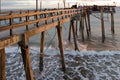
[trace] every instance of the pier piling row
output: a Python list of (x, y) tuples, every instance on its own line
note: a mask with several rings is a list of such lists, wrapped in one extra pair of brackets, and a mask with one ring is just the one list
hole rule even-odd
[[(8, 31), (4, 36), (0, 37), (0, 80), (6, 80), (6, 76), (5, 71), (6, 71), (5, 66), (6, 55), (5, 54), (5, 49), (6, 47), (14, 44), (18, 44), (20, 46), (21, 50), (24, 67), (25, 72), (26, 76), (26, 80), (35, 80), (35, 78), (33, 76), (33, 72), (31, 67), (30, 54), (28, 42), (29, 42), (29, 38), (37, 34), (41, 33), (41, 41), (40, 49), (39, 68), (42, 73), (42, 71), (44, 66), (43, 64), (44, 52), (45, 34), (46, 31), (54, 27), (57, 29), (59, 50), (60, 50), (62, 69), (65, 73), (66, 72), (66, 68), (65, 64), (64, 53), (63, 41), (62, 32), (62, 25), (66, 22), (70, 21), (70, 26), (68, 27), (69, 31), (68, 39), (70, 42), (71, 38), (71, 35), (73, 35), (73, 38), (75, 50), (78, 50), (79, 52), (79, 48), (77, 44), (78, 37), (81, 37), (77, 34), (80, 33), (81, 35), (82, 40), (84, 43), (85, 39), (85, 35), (84, 37), (85, 30), (86, 28), (87, 38), (89, 39), (91, 35), (91, 31), (92, 27), (90, 24), (90, 15), (97, 12), (101, 13), (101, 24), (102, 42), (106, 41), (105, 40), (105, 34), (103, 14), (106, 13), (105, 7), (106, 9), (106, 6), (98, 6), (97, 11), (94, 11), (94, 5), (91, 10), (91, 6), (86, 6), (80, 9), (68, 9), (50, 10), (41, 11), (27, 10), (14, 11), (6, 12), (0, 12), (0, 22), (4, 22), (8, 24), (1, 24), (0, 27), (0, 35), (4, 35), (1, 33), (4, 32)], [(109, 7), (109, 11), (108, 9), (107, 12), (111, 14), (111, 31), (113, 35), (115, 33), (114, 28), (114, 9), (112, 9), (116, 6), (107, 6), (107, 10)], [(20, 32), (16, 34), (15, 29), (17, 29), (18, 28), (22, 28), (25, 30), (23, 31), (18, 31)], [(30, 27), (33, 23), (36, 26), (32, 28), (30, 28)], [(19, 20), (17, 23), (15, 19), (17, 19)], [(76, 27), (74, 24), (76, 21)], [(5, 35), (8, 33), (9, 31), (9, 35)], [(79, 27), (78, 25), (79, 22)]]

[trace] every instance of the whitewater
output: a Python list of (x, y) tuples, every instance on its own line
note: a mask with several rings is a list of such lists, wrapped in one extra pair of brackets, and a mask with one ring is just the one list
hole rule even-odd
[[(84, 49), (85, 50), (78, 51), (70, 50), (66, 50), (64, 51), (65, 55), (65, 62), (67, 70), (65, 74), (61, 69), (60, 55), (59, 50), (57, 50), (54, 48), (50, 47), (45, 51), (44, 60), (44, 69), (41, 73), (39, 70), (39, 54), (40, 56), (39, 48), (37, 47), (30, 47), (31, 62), (34, 75), (34, 78), (37, 80), (119, 80), (120, 78), (120, 51), (88, 51)], [(11, 47), (11, 46), (6, 48), (7, 53), (6, 56), (6, 72), (7, 80), (25, 80), (25, 75), (24, 68), (22, 60), (21, 53), (20, 49), (16, 47)]]

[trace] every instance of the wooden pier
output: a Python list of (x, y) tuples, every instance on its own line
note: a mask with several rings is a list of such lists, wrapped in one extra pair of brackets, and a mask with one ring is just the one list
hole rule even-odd
[[(8, 22), (5, 24), (0, 24), (0, 80), (6, 80), (5, 70), (5, 49), (6, 47), (14, 44), (18, 44), (20, 46), (22, 55), (25, 72), (26, 76), (26, 80), (34, 80), (33, 74), (31, 66), (30, 55), (28, 41), (29, 43), (29, 38), (37, 34), (41, 33), (41, 40), (39, 66), (40, 71), (42, 71), (44, 66), (43, 63), (44, 52), (45, 34), (46, 31), (54, 27), (57, 29), (58, 38), (59, 42), (59, 46), (61, 58), (62, 69), (65, 73), (66, 71), (64, 56), (64, 53), (62, 33), (62, 25), (66, 22), (70, 21), (70, 26), (68, 27), (69, 31), (68, 40), (71, 40), (71, 32), (72, 32), (74, 43), (75, 50), (79, 50), (77, 43), (77, 38), (79, 37), (77, 33), (80, 31), (82, 40), (84, 42), (85, 39), (84, 32), (86, 28), (87, 37), (90, 38), (92, 26), (90, 26), (90, 16), (94, 11), (91, 12), (90, 8), (92, 7), (90, 6), (86, 6), (79, 9), (64, 9), (54, 10), (36, 11), (27, 10), (21, 11), (2, 12), (0, 14), (0, 22)], [(103, 15), (105, 11), (104, 9), (107, 7), (103, 6), (99, 6), (100, 11), (99, 9), (97, 12), (101, 13), (101, 26), (102, 38), (102, 42), (106, 41), (105, 40), (105, 31)], [(111, 10), (107, 11), (107, 12), (111, 14), (111, 31), (113, 34), (115, 33), (114, 28), (114, 12), (113, 8), (116, 6), (106, 6)], [(77, 24), (78, 20), (80, 25), (81, 26), (78, 26), (76, 23), (76, 27), (74, 24), (75, 20)], [(30, 27), (30, 25), (33, 25), (34, 23), (35, 27)], [(22, 30), (19, 30), (17, 33), (16, 29), (21, 29), (22, 27)], [(16, 19), (20, 21), (16, 22)], [(79, 31), (78, 28), (79, 27)]]

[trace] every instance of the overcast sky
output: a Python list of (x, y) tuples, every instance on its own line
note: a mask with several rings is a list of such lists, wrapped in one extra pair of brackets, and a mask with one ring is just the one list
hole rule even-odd
[[(2, 9), (20, 9), (24, 8), (31, 9), (29, 8), (35, 9), (36, 0), (1, 0), (2, 4)], [(114, 1), (117, 5), (120, 5), (120, 0), (66, 0), (66, 7), (68, 7), (68, 2), (70, 5), (78, 3), (80, 5), (90, 5), (88, 4), (95, 5), (93, 4), (101, 5), (105, 4), (106, 5), (112, 5)], [(57, 3), (59, 2), (60, 3), (60, 7), (63, 7), (63, 0), (42, 0), (42, 7), (45, 8), (54, 8), (52, 7), (57, 8)], [(39, 0), (38, 0), (39, 2), (41, 1)]]

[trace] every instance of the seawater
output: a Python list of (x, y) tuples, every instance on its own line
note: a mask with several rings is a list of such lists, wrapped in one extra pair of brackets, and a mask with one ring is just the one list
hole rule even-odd
[[(90, 17), (91, 21), (91, 35), (90, 39), (87, 39), (86, 28), (84, 32), (85, 36), (85, 42), (83, 43), (81, 39), (81, 35), (79, 31), (78, 33), (78, 37), (77, 42), (78, 42), (78, 46), (82, 45), (87, 46), (85, 47), (89, 50), (93, 49), (91, 50), (119, 50), (120, 48), (120, 26), (119, 28), (120, 22), (120, 7), (117, 7), (116, 9), (116, 13), (114, 13), (114, 21), (115, 29), (115, 33), (116, 34), (112, 35), (111, 30), (111, 18), (110, 14), (104, 14), (105, 34), (105, 41), (103, 44), (102, 41), (101, 24), (101, 23), (100, 19), (95, 18), (92, 14)], [(53, 47), (57, 47), (58, 42), (57, 37), (57, 33), (56, 28), (53, 28), (47, 31), (46, 32), (46, 43), (47, 47), (48, 45), (52, 45)], [(69, 30), (70, 22), (67, 22), (63, 24), (63, 41), (65, 45), (66, 48), (68, 44), (71, 44), (67, 47), (72, 46), (72, 48), (74, 44), (73, 43), (73, 36), (70, 43), (69, 41), (68, 43), (68, 38)], [(37, 35), (36, 35), (30, 38), (30, 43), (31, 45), (40, 46), (40, 34), (39, 34)], [(95, 15), (100, 16), (100, 14), (96, 14), (98, 13), (94, 14)], [(79, 20), (78, 22), (78, 30), (79, 28)]]

